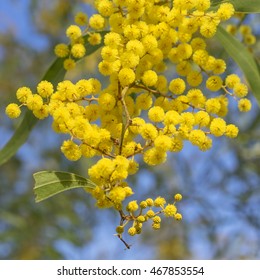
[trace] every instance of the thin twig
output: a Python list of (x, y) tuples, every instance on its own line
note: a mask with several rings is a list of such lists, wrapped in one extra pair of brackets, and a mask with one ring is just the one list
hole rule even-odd
[(127, 249), (130, 249), (131, 245), (128, 244), (121, 236), (122, 235), (117, 234), (119, 235), (117, 235), (119, 239), (123, 242)]
[[(119, 95), (119, 99), (122, 104), (123, 107), (126, 120), (124, 124), (124, 121), (122, 121), (122, 125), (123, 124), (121, 136), (119, 148), (119, 154), (121, 154), (122, 150), (124, 137), (125, 133), (129, 126), (132, 122), (125, 100), (125, 96), (129, 88), (129, 86), (126, 86)], [(120, 84), (119, 87), (120, 89)]]

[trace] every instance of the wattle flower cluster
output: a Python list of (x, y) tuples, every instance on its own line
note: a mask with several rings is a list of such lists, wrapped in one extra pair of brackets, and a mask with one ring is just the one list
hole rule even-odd
[[(132, 225), (128, 231), (131, 236), (141, 232), (142, 224), (149, 220), (153, 220), (153, 229), (160, 229), (160, 214), (180, 220), (182, 216), (178, 212), (174, 202), (168, 205), (164, 198), (148, 199), (141, 202), (130, 201), (124, 209), (122, 204), (125, 199), (133, 194), (133, 190), (126, 181), (129, 176), (137, 173), (139, 166), (138, 161), (143, 160), (146, 164), (154, 166), (166, 162), (167, 154), (182, 151), (185, 141), (189, 141), (204, 152), (212, 147), (212, 138), (223, 136), (234, 138), (238, 133), (238, 128), (233, 124), (227, 124), (224, 118), (228, 112), (229, 96), (238, 100), (239, 111), (248, 111), (251, 107), (250, 101), (245, 98), (249, 90), (236, 74), (225, 75), (226, 65), (224, 60), (216, 58), (207, 51), (207, 39), (214, 36), (220, 23), (229, 19), (235, 13), (231, 3), (222, 3), (216, 11), (210, 10), (210, 0), (177, 0), (171, 1), (149, 0), (103, 0), (94, 2), (97, 12), (88, 19), (87, 15), (81, 12), (76, 15), (75, 24), (68, 27), (66, 32), (71, 44), (58, 44), (55, 48), (55, 54), (64, 59), (64, 68), (68, 70), (75, 67), (76, 61), (86, 54), (86, 41), (94, 46), (102, 43), (101, 30), (109, 30), (103, 38), (104, 44), (101, 50), (101, 60), (98, 65), (99, 72), (104, 76), (109, 76), (110, 80), (109, 85), (103, 89), (101, 81), (95, 78), (82, 79), (75, 83), (68, 80), (61, 81), (55, 89), (49, 81), (42, 81), (38, 84), (36, 94), (26, 87), (18, 88), (17, 97), (21, 105), (9, 104), (6, 110), (8, 116), (14, 118), (20, 116), (20, 106), (26, 106), (38, 119), (43, 119), (50, 115), (53, 119), (54, 132), (67, 134), (68, 138), (61, 146), (61, 150), (68, 160), (76, 161), (83, 157), (98, 157), (97, 161), (88, 171), (89, 177), (97, 187), (90, 192), (97, 201), (97, 207), (113, 207), (120, 213), (121, 222), (115, 231), (121, 240), (125, 225), (132, 221)], [(176, 195), (174, 201), (180, 200), (182, 196)], [(159, 211), (152, 210), (153, 207), (159, 207)]]

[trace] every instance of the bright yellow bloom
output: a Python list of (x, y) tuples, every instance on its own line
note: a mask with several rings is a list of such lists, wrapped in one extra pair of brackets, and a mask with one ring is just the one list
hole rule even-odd
[(136, 200), (132, 201), (130, 201), (127, 206), (127, 210), (130, 212), (132, 212), (137, 211), (139, 207)]
[(239, 131), (238, 127), (232, 124), (230, 124), (226, 126), (226, 128), (225, 135), (230, 138), (234, 138), (237, 137)]
[(171, 80), (171, 81), (169, 85), (169, 90), (174, 94), (179, 95), (183, 93), (185, 91), (186, 85), (183, 79), (179, 78), (178, 78)]
[(147, 123), (143, 125), (142, 124), (140, 131), (141, 136), (145, 139), (149, 140), (153, 140), (158, 136), (158, 132), (156, 128), (153, 124)]
[(174, 217), (175, 213), (176, 215), (177, 210), (176, 206), (173, 204), (168, 204), (164, 209), (164, 215), (167, 217)]
[(222, 3), (217, 11), (217, 14), (220, 19), (220, 20), (225, 21), (231, 18), (232, 15), (233, 17), (234, 11), (235, 13), (234, 6), (230, 3)]
[(142, 81), (145, 85), (149, 87), (153, 86), (157, 83), (158, 77), (155, 71), (151, 70), (146, 70), (148, 71), (145, 71), (141, 79), (142, 79)]
[(67, 37), (68, 37), (72, 40), (77, 40), (80, 36), (81, 38), (82, 33), (80, 27), (79, 27), (76, 25), (71, 25), (67, 28), (66, 33)]
[(16, 93), (16, 96), (18, 100), (22, 103), (26, 103), (28, 97), (32, 95), (32, 92), (30, 88), (26, 87), (22, 87), (18, 89)]
[(153, 122), (162, 122), (164, 119), (165, 114), (163, 109), (162, 108), (158, 106), (155, 106), (151, 108), (148, 112), (148, 118)]
[(27, 102), (27, 106), (29, 110), (37, 110), (41, 109), (41, 108), (43, 104), (43, 100), (41, 96), (36, 94), (35, 94), (28, 96)]
[(236, 84), (239, 83), (240, 83), (240, 78), (235, 74), (231, 74), (227, 76), (225, 80), (225, 82), (226, 86), (232, 89), (233, 89)]
[(212, 120), (210, 124), (210, 131), (213, 135), (217, 137), (221, 136), (225, 133), (226, 129), (226, 122), (221, 118), (216, 118)]
[(82, 44), (74, 44), (71, 49), (71, 53), (73, 57), (78, 59), (83, 57), (85, 55), (86, 51), (85, 46)]
[(68, 56), (69, 54), (69, 49), (68, 45), (61, 43), (59, 44), (57, 44), (54, 49), (54, 52), (57, 57), (59, 57), (63, 58)]
[(251, 110), (251, 101), (249, 99), (245, 98), (241, 99), (240, 99), (238, 103), (238, 109), (242, 112), (247, 112)]
[(119, 72), (118, 77), (121, 85), (123, 86), (127, 86), (134, 82), (135, 80), (135, 73), (132, 69), (128, 68), (122, 68)]
[(174, 196), (174, 200), (177, 201), (181, 201), (182, 199), (182, 195), (178, 193)]
[(248, 88), (245, 84), (241, 83), (236, 83), (234, 86), (233, 91), (235, 96), (240, 97), (238, 98), (242, 98), (246, 96), (247, 96), (248, 92)]
[(81, 156), (82, 155), (79, 146), (72, 141), (71, 140), (68, 140), (64, 141), (61, 147), (61, 150), (68, 160), (74, 161), (78, 160)]
[(37, 92), (40, 96), (44, 98), (49, 97), (54, 93), (54, 89), (52, 83), (51, 83), (47, 81), (41, 81), (37, 86)]
[(14, 119), (14, 118), (18, 118), (20, 116), (21, 112), (20, 108), (17, 104), (13, 103), (10, 103), (6, 108), (5, 112), (8, 117)]
[(98, 30), (103, 29), (105, 25), (105, 21), (103, 17), (102, 16), (98, 14), (96, 14), (92, 15), (89, 19), (89, 23), (90, 27), (96, 30)]
[[(166, 203), (166, 202), (165, 198), (158, 196), (160, 197), (157, 197), (154, 201), (154, 206), (157, 207), (163, 207)], [(160, 217), (158, 216), (157, 215), (156, 222), (160, 222)], [(155, 222), (154, 219), (153, 221)]]
[(206, 86), (209, 90), (214, 91), (219, 91), (217, 90), (221, 89), (223, 82), (221, 78), (222, 77), (216, 76), (212, 76), (208, 78), (206, 82)]

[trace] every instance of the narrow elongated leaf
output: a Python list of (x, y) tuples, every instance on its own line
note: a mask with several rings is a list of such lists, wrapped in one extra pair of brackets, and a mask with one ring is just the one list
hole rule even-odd
[(33, 176), (35, 181), (35, 185), (34, 190), (36, 196), (35, 200), (38, 202), (42, 201), (48, 198), (64, 191), (70, 190), (76, 188), (88, 188), (90, 189), (95, 187), (95, 184), (89, 180), (81, 176), (77, 175), (73, 173), (54, 171), (43, 171), (33, 174)]
[(258, 0), (233, 0), (229, 1), (234, 5), (236, 11), (240, 12), (251, 13), (260, 13), (260, 1)]
[[(20, 124), (17, 128), (13, 135), (8, 142), (0, 151), (0, 165), (1, 165), (10, 159), (24, 143), (25, 143), (29, 136), (31, 131), (37, 122), (39, 120), (28, 110), (25, 114), (23, 119)], [(61, 81), (63, 80), (66, 73), (65, 69), (63, 67), (64, 58), (57, 58), (52, 64), (49, 68), (46, 73), (41, 80), (46, 80), (50, 82), (55, 86)], [(98, 45), (94, 46), (90, 45), (87, 41), (88, 35), (84, 36), (86, 43), (85, 45), (86, 49), (86, 56), (90, 55), (98, 49), (103, 45), (103, 41)], [(107, 32), (107, 31), (100, 32), (102, 39)]]
[(252, 55), (243, 44), (230, 34), (223, 28), (219, 26), (216, 37), (225, 49), (232, 59), (236, 62), (243, 72), (250, 86), (253, 93), (259, 104), (260, 104), (260, 73), (256, 61)]
[(227, 3), (228, 2), (233, 4), (237, 12), (252, 13), (260, 13), (260, 1), (258, 0), (211, 0), (211, 3), (212, 7), (216, 7), (223, 3)]

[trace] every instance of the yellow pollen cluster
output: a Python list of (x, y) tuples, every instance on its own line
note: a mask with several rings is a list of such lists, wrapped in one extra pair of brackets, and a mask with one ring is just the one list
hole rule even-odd
[[(42, 119), (51, 116), (53, 120), (52, 127), (55, 132), (65, 134), (69, 137), (61, 144), (61, 151), (68, 160), (76, 161), (82, 157), (90, 158), (99, 157), (98, 161), (86, 172), (97, 187), (89, 192), (96, 199), (98, 208), (112, 207), (119, 211), (122, 223), (115, 229), (120, 240), (126, 224), (132, 223), (128, 230), (130, 236), (141, 233), (143, 223), (151, 219), (153, 229), (159, 229), (161, 220), (159, 214), (179, 220), (183, 217), (178, 213), (174, 202), (181, 200), (181, 195), (177, 194), (173, 203), (166, 203), (164, 198), (159, 197), (154, 200), (150, 198), (139, 203), (133, 199), (124, 209), (123, 203), (126, 198), (133, 195), (133, 191), (126, 181), (129, 176), (138, 172), (138, 163), (142, 160), (148, 165), (158, 165), (165, 162), (169, 153), (181, 151), (187, 141), (198, 147), (201, 151), (206, 151), (212, 147), (213, 138), (223, 136), (234, 138), (238, 135), (238, 128), (233, 124), (227, 124), (224, 118), (228, 112), (229, 96), (237, 100), (239, 111), (245, 112), (250, 110), (251, 104), (247, 97), (248, 89), (236, 74), (225, 75), (226, 65), (224, 60), (216, 58), (207, 51), (207, 38), (213, 37), (220, 23), (229, 19), (235, 13), (231, 3), (222, 3), (216, 11), (209, 10), (210, 0), (177, 0), (173, 1), (123, 0), (95, 1), (96, 13), (89, 18), (82, 11), (75, 16), (75, 23), (67, 28), (66, 35), (69, 40), (69, 45), (59, 43), (55, 48), (55, 54), (64, 60), (64, 69), (69, 70), (75, 67), (76, 60), (84, 57), (87, 51), (86, 42), (95, 45), (101, 44), (100, 30), (107, 30), (103, 39), (104, 45), (101, 49), (101, 59), (98, 65), (98, 69), (102, 76), (109, 76), (109, 84), (103, 88), (101, 81), (95, 78), (82, 79), (74, 83), (67, 80), (62, 81), (55, 87), (48, 81), (42, 81), (38, 84), (36, 93), (25, 87), (18, 89), (16, 96), (21, 105), (11, 104), (6, 107), (6, 114), (12, 118), (20, 117), (20, 106), (26, 106), (37, 118)], [(171, 72), (167, 73), (167, 67), (171, 63)], [(159, 206), (158, 211), (151, 209)]]

